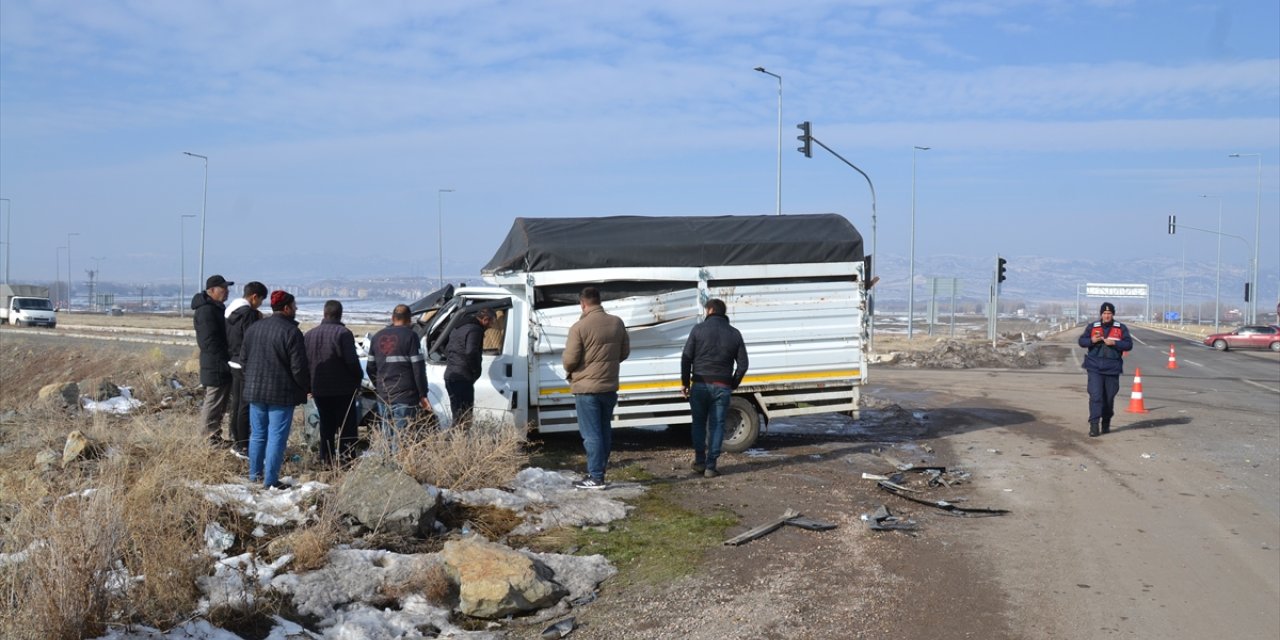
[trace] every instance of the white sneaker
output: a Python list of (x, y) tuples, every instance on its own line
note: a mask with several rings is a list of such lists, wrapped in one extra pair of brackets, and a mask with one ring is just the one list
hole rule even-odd
[(603, 481), (597, 481), (591, 478), (587, 478), (574, 484), (574, 488), (581, 490), (602, 490), (607, 488), (608, 484)]

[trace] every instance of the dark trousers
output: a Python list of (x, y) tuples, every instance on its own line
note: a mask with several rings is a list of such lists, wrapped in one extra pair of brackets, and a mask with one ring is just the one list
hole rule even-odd
[(474, 405), (474, 383), (465, 379), (445, 377), (446, 390), (450, 399), (450, 406), (454, 424), (456, 425), (470, 418), (469, 413)]
[(1090, 402), (1089, 424), (1096, 424), (1100, 422), (1109, 425), (1114, 413), (1114, 401), (1119, 389), (1119, 375), (1109, 375), (1088, 371), (1088, 381), (1087, 386)]
[(228, 407), (230, 415), (230, 434), (235, 446), (240, 449), (247, 450), (251, 427), (249, 417), (249, 404), (244, 398), (243, 392), (244, 380), (244, 369), (231, 368), (232, 379)]
[[(320, 461), (327, 464), (332, 462), (337, 458), (344, 462), (353, 456), (353, 448), (357, 440), (358, 428), (353, 394), (341, 396), (313, 396), (319, 420), (320, 440)], [(337, 436), (338, 447), (335, 451), (335, 436)]]

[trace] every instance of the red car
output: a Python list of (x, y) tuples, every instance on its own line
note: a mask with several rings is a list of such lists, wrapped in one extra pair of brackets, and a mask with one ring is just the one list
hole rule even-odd
[(1233, 348), (1251, 348), (1270, 349), (1274, 351), (1280, 351), (1280, 326), (1272, 325), (1253, 325), (1241, 327), (1228, 333), (1220, 333), (1208, 335), (1204, 340), (1205, 345), (1223, 351)]

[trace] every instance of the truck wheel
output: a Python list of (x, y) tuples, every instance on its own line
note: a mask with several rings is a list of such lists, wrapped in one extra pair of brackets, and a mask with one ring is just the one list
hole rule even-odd
[(755, 407), (746, 399), (739, 397), (733, 397), (726, 412), (725, 419), (725, 432), (722, 444), (722, 450), (726, 452), (741, 453), (752, 447), (758, 436), (760, 428), (760, 416)]

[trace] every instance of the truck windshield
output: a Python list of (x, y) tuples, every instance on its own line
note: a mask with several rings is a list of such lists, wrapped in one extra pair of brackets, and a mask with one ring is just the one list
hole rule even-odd
[(14, 309), (25, 310), (52, 310), (51, 300), (40, 298), (14, 298), (13, 303)]

